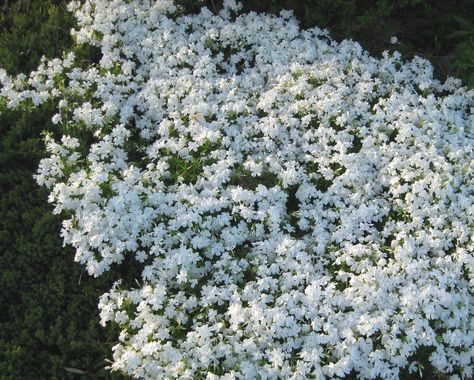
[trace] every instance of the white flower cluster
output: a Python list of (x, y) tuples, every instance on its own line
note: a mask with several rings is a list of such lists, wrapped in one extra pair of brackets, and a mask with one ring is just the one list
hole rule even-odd
[(204, 8), (199, 14), (185, 16), (171, 0), (89, 0), (70, 4), (80, 28), (72, 33), (79, 43), (101, 48), (101, 62), (83, 68), (71, 53), (63, 60), (46, 61), (29, 77), (10, 78), (0, 71), (0, 103), (9, 108), (55, 101), (59, 109), (52, 121), (66, 131), (60, 142), (47, 137), (49, 157), (42, 160), (36, 180), (50, 189), (50, 200), (64, 217), (63, 240), (77, 249), (76, 260), (86, 265), (90, 274), (97, 276), (128, 255), (143, 263), (142, 279), (136, 289), (123, 288), (120, 281), (100, 299), (101, 323), (116, 323), (121, 331), (111, 368), (144, 379), (326, 379), (357, 375), (359, 379), (397, 379), (404, 373), (423, 371), (427, 363), (435, 370), (464, 378), (474, 375), (474, 93), (452, 78), (443, 84), (433, 79), (431, 64), (419, 58), (404, 63), (398, 54), (372, 58), (354, 41), (334, 42), (320, 29), (301, 30), (289, 11), (278, 17), (253, 13), (238, 15), (240, 4), (228, 0), (217, 15)]

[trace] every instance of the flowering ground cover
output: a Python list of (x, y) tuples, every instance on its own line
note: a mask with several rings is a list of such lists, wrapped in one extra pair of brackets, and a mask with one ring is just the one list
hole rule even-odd
[(118, 280), (100, 299), (101, 322), (120, 328), (119, 343), (114, 347), (112, 369), (139, 378), (223, 379), (398, 378), (427, 370), (465, 378), (472, 376), (474, 351), (473, 292), (473, 162), (474, 93), (452, 78), (443, 83), (433, 79), (433, 67), (420, 57), (405, 63), (398, 53), (375, 59), (353, 41), (334, 42), (325, 31), (316, 28), (301, 30), (290, 11), (273, 16), (251, 12), (240, 14), (240, 5), (228, 0), (217, 15), (204, 8), (198, 14), (184, 15), (172, 1), (95, 1), (69, 3), (79, 23), (73, 34), (77, 44), (100, 48), (100, 62), (86, 65), (71, 52), (60, 59), (45, 60), (30, 76), (11, 77), (0, 71), (0, 106), (4, 109), (25, 109), (49, 103), (58, 108), (51, 120), (63, 133), (45, 135), (49, 157), (42, 160), (35, 180), (49, 190), (49, 199), (63, 219), (62, 237), (91, 275), (101, 276), (115, 264), (131, 258), (141, 264), (142, 275), (134, 286)]

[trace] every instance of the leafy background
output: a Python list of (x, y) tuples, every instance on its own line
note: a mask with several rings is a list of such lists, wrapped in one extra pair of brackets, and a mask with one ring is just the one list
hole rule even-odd
[[(45, 379), (123, 379), (120, 374), (110, 374), (103, 368), (117, 338), (117, 331), (112, 327), (102, 328), (99, 324), (97, 301), (99, 295), (108, 290), (116, 277), (131, 283), (139, 272), (132, 262), (125, 263), (98, 279), (89, 278), (80, 265), (73, 262), (73, 251), (68, 247), (63, 247), (59, 234), (60, 218), (52, 215), (46, 192), (35, 184), (32, 176), (45, 153), (41, 135), (42, 130), (60, 133), (50, 121), (54, 111), (54, 104), (47, 104), (38, 109), (27, 112), (0, 110), (0, 376), (0, 380)], [(317, 26), (329, 29), (335, 39), (353, 38), (376, 56), (385, 50), (400, 50), (407, 59), (417, 54), (431, 60), (440, 79), (453, 75), (462, 78), (465, 84), (474, 87), (474, 24), (468, 16), (474, 14), (474, 0), (444, 0), (440, 1), (402, 0), (394, 2), (389, 0), (259, 0), (243, 2), (246, 10), (277, 13), (282, 9), (293, 9), (303, 27)], [(61, 55), (62, 51), (75, 50), (85, 64), (96, 61), (97, 51), (75, 48), (68, 32), (75, 22), (66, 10), (66, 2), (61, 0), (4, 0), (0, 5), (0, 65), (11, 74), (26, 73), (35, 68), (43, 55), (50, 58)], [(204, 4), (212, 10), (218, 10), (223, 4), (217, 0), (180, 0), (186, 12), (195, 12)], [(399, 44), (389, 43), (392, 36), (398, 37)]]

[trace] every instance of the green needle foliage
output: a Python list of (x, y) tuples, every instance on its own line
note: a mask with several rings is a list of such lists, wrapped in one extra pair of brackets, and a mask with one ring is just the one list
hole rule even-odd
[(65, 1), (57, 0), (23, 0), (7, 1), (0, 8), (0, 66), (12, 74), (23, 72), (28, 72), (36, 68), (39, 58), (44, 55), (49, 58), (57, 56), (66, 46), (70, 46), (72, 42), (69, 31), (73, 25), (73, 18), (67, 11)]

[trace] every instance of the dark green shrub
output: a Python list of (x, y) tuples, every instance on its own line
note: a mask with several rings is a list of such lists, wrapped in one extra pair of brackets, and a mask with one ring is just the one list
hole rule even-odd
[(0, 9), (0, 65), (10, 73), (14, 74), (31, 71), (36, 67), (41, 56), (52, 58), (58, 55), (65, 47), (70, 45), (72, 41), (69, 35), (69, 31), (73, 24), (73, 19), (66, 9), (66, 2), (62, 0), (21, 0), (23, 1), (6, 2)]

